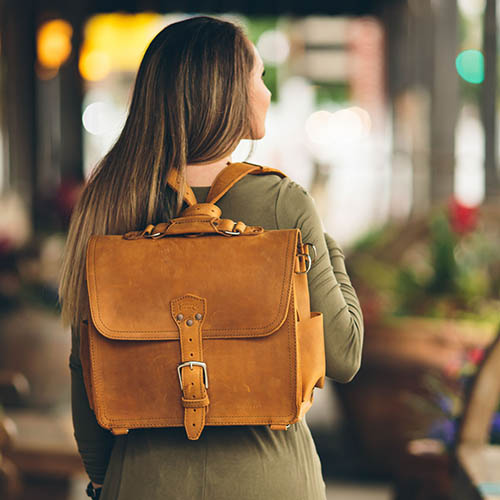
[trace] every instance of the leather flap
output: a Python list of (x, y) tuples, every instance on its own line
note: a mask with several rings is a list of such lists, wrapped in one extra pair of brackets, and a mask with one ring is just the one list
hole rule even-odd
[(178, 339), (178, 329), (170, 314), (170, 301), (189, 293), (207, 299), (207, 310), (203, 331), (204, 338), (230, 338), (266, 336), (278, 329), (285, 320), (289, 306), (299, 229), (268, 230), (258, 235), (225, 237), (215, 234), (194, 237), (172, 236), (160, 239), (144, 239), (128, 240), (119, 235), (92, 235), (87, 243), (86, 272), (92, 321), (99, 332), (109, 339), (140, 340)]

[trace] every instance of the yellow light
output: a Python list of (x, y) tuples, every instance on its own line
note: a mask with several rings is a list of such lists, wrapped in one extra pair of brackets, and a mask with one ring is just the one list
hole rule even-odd
[[(87, 22), (84, 29), (84, 40), (80, 55), (79, 65), (82, 76), (89, 80), (98, 80), (105, 77), (110, 71), (136, 71), (147, 47), (152, 39), (167, 23), (165, 16), (155, 13), (147, 12), (135, 14), (120, 13), (100, 14), (91, 17)], [(107, 58), (105, 62), (104, 53)]]
[(41, 25), (37, 33), (37, 56), (41, 65), (47, 68), (57, 69), (67, 60), (71, 53), (72, 49), (71, 39), (73, 31), (72, 26), (67, 21), (60, 19), (54, 19)]
[(94, 81), (100, 80), (106, 77), (110, 72), (111, 68), (110, 59), (108, 53), (96, 50), (86, 51), (82, 50), (79, 61), (79, 70), (83, 78), (87, 80)]

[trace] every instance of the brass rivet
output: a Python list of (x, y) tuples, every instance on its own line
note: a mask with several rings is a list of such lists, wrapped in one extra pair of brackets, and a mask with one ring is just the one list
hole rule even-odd
[(192, 319), (188, 319), (186, 323), (187, 323), (188, 326), (191, 326), (193, 324), (193, 320)]
[(177, 320), (181, 321), (184, 317), (182, 313), (179, 313), (177, 316)]
[(202, 314), (200, 313), (196, 313), (195, 317), (198, 321), (199, 320), (202, 318)]

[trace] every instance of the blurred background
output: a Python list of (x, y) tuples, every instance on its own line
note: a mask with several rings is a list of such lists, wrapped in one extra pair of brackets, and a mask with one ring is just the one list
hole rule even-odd
[[(72, 209), (90, 172), (116, 139), (124, 123), (137, 68), (149, 41), (167, 24), (199, 14), (214, 15), (243, 23), (266, 65), (265, 83), (273, 93), (264, 136), (250, 156), (250, 141), (241, 141), (232, 161), (248, 161), (280, 169), (312, 193), (326, 230), (344, 248), (347, 269), (360, 299), (366, 323), (362, 367), (351, 383), (339, 384), (328, 378), (307, 417), (321, 460), (329, 499), (402, 499), (500, 498), (500, 360), (498, 356), (498, 327), (500, 318), (500, 187), (498, 168), (498, 49), (496, 0), (352, 0), (292, 2), (114, 0), (0, 0), (0, 499), (84, 499), (87, 479), (74, 441), (70, 410), (69, 331), (60, 325), (57, 299), (58, 271)], [(485, 430), (480, 437), (469, 442), (468, 428)]]

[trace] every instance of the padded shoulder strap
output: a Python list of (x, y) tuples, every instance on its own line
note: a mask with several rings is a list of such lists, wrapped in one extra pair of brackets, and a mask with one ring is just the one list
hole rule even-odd
[[(214, 180), (207, 196), (206, 203), (215, 203), (237, 182), (247, 174), (261, 175), (270, 174), (277, 174), (283, 178), (287, 176), (284, 172), (274, 168), (261, 166), (246, 162), (240, 162), (236, 163), (232, 163), (220, 171)], [(197, 200), (190, 186), (186, 184), (184, 199), (189, 206), (196, 204)], [(168, 183), (173, 189), (178, 190), (178, 183), (177, 170), (172, 168), (169, 173), (168, 179)]]

